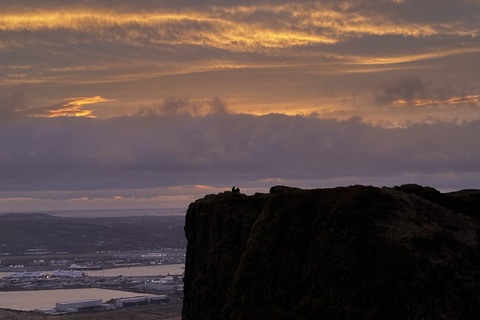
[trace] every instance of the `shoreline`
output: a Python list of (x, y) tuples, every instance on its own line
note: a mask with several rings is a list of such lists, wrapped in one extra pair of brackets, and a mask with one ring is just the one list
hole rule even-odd
[[(113, 277), (122, 275), (123, 276), (157, 276), (149, 272), (145, 272), (149, 274), (132, 275), (132, 271), (145, 271), (148, 269), (155, 269), (153, 270), (166, 269), (163, 274), (157, 274), (160, 275), (168, 275), (169, 273), (177, 275), (181, 275), (185, 269), (185, 264), (172, 263), (174, 264), (164, 264), (145, 266), (147, 265), (133, 266), (123, 266), (111, 268), (106, 268), (98, 270), (87, 270), (83, 271), (87, 277)], [(68, 270), (68, 268), (65, 269), (59, 268), (45, 270), (45, 268), (36, 268), (35, 270), (31, 269), (24, 268), (10, 271), (0, 271), (0, 279), (4, 278), (9, 274), (26, 271), (37, 271), (42, 272), (48, 275), (57, 270)], [(181, 272), (179, 273), (173, 273), (175, 272)]]

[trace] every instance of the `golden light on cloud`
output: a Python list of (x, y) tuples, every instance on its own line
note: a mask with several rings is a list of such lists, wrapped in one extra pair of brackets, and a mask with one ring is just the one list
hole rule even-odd
[(452, 106), (466, 104), (480, 104), (480, 95), (468, 95), (466, 96), (456, 96), (445, 99), (434, 98), (414, 99), (409, 100), (405, 99), (398, 99), (393, 101), (392, 104), (396, 106), (414, 106), (418, 107), (434, 105), (450, 105)]
[[(121, 14), (103, 13), (84, 11), (86, 12), (47, 12), (31, 14), (8, 14), (0, 16), (0, 30), (7, 31), (45, 31), (57, 29), (68, 29), (81, 32), (87, 32), (99, 38), (106, 37), (109, 41), (128, 42), (133, 45), (145, 45), (141, 40), (147, 36), (136, 28), (149, 28), (148, 41), (155, 43), (161, 43), (208, 46), (217, 48), (239, 50), (252, 50), (258, 48), (280, 48), (290, 46), (307, 45), (317, 43), (333, 43), (337, 41), (331, 37), (322, 35), (314, 34), (299, 30), (292, 30), (284, 27), (272, 28), (261, 23), (250, 23), (225, 19), (211, 16), (207, 13), (190, 12), (184, 13), (141, 13)], [(117, 35), (101, 30), (116, 28)], [(201, 28), (192, 28), (191, 25), (197, 25)]]
[(301, 104), (297, 104), (294, 106), (284, 106), (280, 108), (276, 105), (265, 105), (255, 108), (251, 107), (241, 111), (240, 113), (242, 113), (257, 116), (262, 116), (274, 113), (275, 114), (279, 114), (289, 116), (308, 116), (318, 114), (320, 109), (323, 112), (324, 108), (319, 109), (318, 107), (304, 106)]
[[(412, 55), (408, 55), (389, 57), (350, 57), (351, 61), (356, 64), (367, 65), (378, 65), (397, 64), (418, 61), (432, 59), (436, 59), (451, 56), (465, 54), (480, 52), (480, 47), (469, 47), (467, 48), (456, 48), (452, 49), (444, 48), (440, 48), (435, 51), (431, 52)], [(346, 56), (345, 59), (349, 59)]]
[(107, 99), (100, 96), (95, 96), (91, 97), (84, 97), (70, 98), (59, 104), (47, 107), (43, 107), (21, 110), (18, 111), (22, 113), (32, 117), (42, 117), (46, 118), (65, 117), (83, 117), (96, 118), (93, 114), (92, 110), (86, 109), (85, 106), (98, 103), (113, 101), (115, 101), (111, 99)]
[[(404, 19), (393, 17), (386, 11), (356, 10), (357, 3), (349, 1), (341, 1), (337, 3), (304, 2), (214, 6), (180, 6), (176, 8), (156, 6), (147, 11), (142, 5), (100, 6), (94, 9), (87, 3), (31, 10), (19, 6), (4, 12), (0, 16), (0, 31), (8, 36), (0, 38), (0, 51), (26, 51), (33, 56), (38, 51), (39, 61), (23, 71), (10, 65), (5, 66), (0, 84), (46, 83), (50, 82), (91, 83), (134, 80), (151, 77), (177, 75), (229, 69), (302, 67), (307, 65), (308, 71), (329, 75), (379, 71), (371, 67), (406, 63), (480, 51), (470, 43), (463, 44), (455, 49), (447, 48), (421, 48), (414, 51), (376, 51), (377, 56), (369, 56), (361, 45), (359, 51), (350, 51), (349, 41), (381, 37), (396, 37), (422, 39), (429, 39), (477, 34), (479, 29), (464, 22), (448, 23), (433, 23), (426, 20), (413, 23)], [(65, 108), (63, 115), (92, 116), (77, 109)], [(400, 0), (395, 6), (403, 5)]]
[(51, 118), (56, 117), (94, 117), (91, 110), (85, 109), (84, 110), (84, 106), (97, 103), (111, 101), (113, 100), (106, 99), (100, 96), (95, 96), (93, 97), (86, 97), (72, 98), (67, 100), (63, 105), (58, 108), (48, 110), (48, 113), (42, 116)]
[[(96, 95), (115, 96), (122, 100), (118, 107), (100, 110), (91, 107), (93, 103), (105, 102), (100, 98), (74, 98), (52, 106), (27, 110), (24, 114), (37, 117), (105, 117), (135, 113), (139, 107), (154, 105), (169, 96), (186, 96), (200, 99), (218, 96), (231, 104), (233, 112), (259, 115), (271, 113), (290, 115), (332, 114), (343, 117), (339, 112), (326, 112), (326, 105), (349, 111), (352, 103), (366, 103), (376, 81), (381, 82), (391, 74), (400, 73), (420, 74), (430, 79), (443, 68), (450, 68), (445, 78), (453, 77), (462, 68), (455, 68), (462, 56), (473, 65), (480, 50), (477, 21), (468, 6), (463, 7), (468, 20), (458, 13), (441, 20), (442, 11), (422, 18), (422, 10), (429, 10), (425, 5), (415, 5), (412, 1), (392, 0), (367, 3), (354, 0), (326, 1), (293, 1), (249, 3), (224, 2), (220, 5), (200, 5), (196, 2), (171, 3), (162, 1), (144, 3), (128, 0), (110, 4), (79, 0), (75, 2), (44, 1), (35, 5), (21, 4), (1, 5), (0, 26), (0, 52), (13, 61), (0, 67), (0, 85), (41, 87), (71, 88), (60, 97), (46, 98), (40, 104), (49, 105), (65, 96)], [(197, 103), (191, 107), (168, 110), (168, 114), (185, 114), (196, 116), (212, 115), (212, 110)], [(428, 102), (396, 101), (395, 105), (420, 105)], [(338, 96), (343, 97), (341, 102), (329, 103)], [(419, 9), (410, 16), (409, 7)], [(19, 52), (18, 57), (12, 57), (11, 52)], [(470, 93), (468, 88), (457, 92)], [(366, 80), (352, 81), (353, 77)], [(47, 90), (37, 95), (47, 95)], [(467, 72), (472, 68), (464, 67)]]
[(473, 30), (457, 25), (413, 24), (408, 22), (394, 21), (386, 17), (369, 13), (354, 13), (324, 4), (289, 4), (223, 7), (206, 7), (201, 10), (195, 10), (186, 8), (181, 11), (133, 12), (122, 12), (82, 9), (58, 10), (16, 13), (5, 13), (0, 16), (0, 31), (32, 31), (37, 32), (53, 30), (71, 30), (79, 32), (85, 32), (105, 41), (124, 42), (139, 46), (148, 45), (148, 43), (161, 43), (206, 46), (230, 50), (258, 50), (264, 48), (282, 48), (294, 46), (305, 46), (319, 44), (333, 44), (348, 38), (366, 35), (397, 35), (418, 37), (445, 34), (471, 34)]
[(214, 187), (206, 185), (195, 185), (194, 188), (197, 189), (201, 190), (214, 189)]

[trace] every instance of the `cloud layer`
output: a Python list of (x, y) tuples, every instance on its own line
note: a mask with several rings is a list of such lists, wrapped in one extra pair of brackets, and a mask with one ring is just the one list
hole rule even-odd
[[(433, 79), (463, 84), (464, 95), (478, 95), (478, 80), (478, 63), (480, 23), (478, 19), (480, 6), (476, 1), (360, 1), (262, 1), (237, 3), (232, 1), (118, 1), (84, 1), (71, 2), (59, 1), (23, 2), (3, 1), (1, 5), (0, 30), (0, 85), (17, 87), (16, 91), (24, 92), (29, 85), (61, 86), (67, 96), (55, 96), (56, 101), (75, 96), (106, 96), (107, 84), (111, 87), (120, 82), (214, 71), (211, 81), (233, 81), (249, 88), (247, 92), (257, 96), (258, 105), (274, 104), (279, 108), (289, 108), (288, 104), (281, 105), (282, 97), (275, 101), (273, 90), (291, 79), (295, 84), (299, 75), (312, 86), (320, 86), (326, 80), (348, 97), (366, 95), (365, 90), (357, 85), (342, 86), (344, 79), (336, 79), (340, 75), (347, 77), (349, 83), (356, 81), (374, 87), (374, 80), (393, 81), (392, 77), (402, 77), (407, 70), (428, 80)], [(239, 70), (258, 70), (266, 77), (273, 69), (281, 75), (267, 77), (272, 83), (269, 94), (273, 101), (268, 102), (236, 74), (224, 71)], [(309, 105), (298, 109), (331, 103), (330, 98), (311, 93), (306, 96), (304, 92), (296, 94), (296, 86), (292, 85), (287, 89), (294, 102), (304, 96)], [(72, 93), (78, 85), (92, 84), (97, 85), (97, 92)], [(188, 78), (182, 95), (199, 95)], [(155, 97), (154, 86), (143, 86), (143, 97)], [(247, 100), (238, 98), (234, 101), (247, 111)], [(221, 96), (221, 88), (214, 93), (206, 93), (201, 97)], [(168, 85), (169, 79), (157, 80), (160, 86)], [(180, 93), (171, 92), (156, 99)], [(348, 110), (347, 105), (336, 106)], [(40, 92), (35, 97), (43, 98)]]
[(480, 2), (471, 0), (406, 0), (246, 1), (100, 0), (96, 1), (28, 0), (21, 1), (3, 0), (0, 4), (0, 176), (0, 200), (5, 209), (41, 202), (42, 206), (54, 207), (67, 200), (79, 206), (136, 203), (140, 206), (155, 206), (160, 202), (179, 203), (206, 192), (215, 192), (235, 184), (252, 193), (279, 182), (309, 187), (356, 183), (391, 184), (418, 182), (445, 189), (477, 187), (479, 148), (475, 142), (480, 122)]
[[(178, 99), (168, 99), (156, 109), (142, 111), (135, 115), (108, 119), (70, 118), (23, 118), (0, 124), (0, 174), (3, 181), (0, 192), (13, 197), (12, 193), (23, 194), (61, 190), (73, 199), (93, 199), (92, 191), (97, 190), (99, 199), (106, 190), (117, 195), (116, 200), (135, 199), (136, 190), (164, 190), (156, 194), (144, 192), (144, 197), (153, 198), (172, 188), (200, 192), (194, 186), (203, 185), (217, 191), (233, 184), (254, 190), (280, 183), (294, 184), (304, 186), (334, 186), (339, 184), (370, 183), (384, 185), (412, 182), (429, 184), (442, 189), (475, 188), (479, 178), (480, 148), (475, 138), (479, 132), (479, 121), (456, 124), (448, 123), (420, 124), (401, 129), (387, 129), (368, 125), (355, 118), (347, 121), (324, 120), (313, 117), (295, 117), (277, 114), (258, 116), (227, 113), (224, 105), (218, 100), (207, 101), (202, 106), (198, 102)], [(208, 110), (199, 116), (198, 110)]]

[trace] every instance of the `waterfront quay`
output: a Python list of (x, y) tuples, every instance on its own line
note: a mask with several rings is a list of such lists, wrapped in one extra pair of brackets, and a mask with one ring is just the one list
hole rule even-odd
[[(35, 311), (45, 314), (59, 314), (64, 313), (66, 309), (59, 307), (64, 303), (69, 309), (68, 313), (75, 312), (110, 310), (125, 307), (151, 305), (149, 304), (175, 305), (175, 309), (181, 310), (183, 299), (183, 280), (184, 264), (179, 264), (166, 265), (130, 267), (91, 271), (95, 275), (89, 275), (85, 272), (76, 270), (38, 271), (23, 271), (4, 274), (0, 274), (0, 307), (15, 310)], [(114, 300), (101, 301), (108, 296)], [(41, 302), (40, 306), (34, 306), (33, 302)], [(52, 300), (48, 305), (43, 299)], [(26, 299), (30, 296), (36, 298)], [(18, 299), (13, 299), (17, 295)], [(56, 303), (57, 307), (52, 307)]]
[(121, 308), (127, 308), (146, 305), (178, 305), (179, 301), (174, 296), (132, 293), (131, 292), (102, 289), (91, 289), (75, 289), (57, 290), (35, 291), (0, 292), (0, 307), (6, 309), (22, 311), (34, 311), (45, 314), (72, 313), (91, 311), (106, 311)]
[(35, 254), (32, 254), (32, 248), (29, 252), (20, 255), (0, 254), (0, 272), (35, 271), (39, 271), (63, 269), (83, 269), (87, 270), (102, 269), (107, 269), (138, 266), (146, 266), (170, 264), (185, 264), (186, 250), (183, 248), (162, 248), (157, 250), (121, 251), (101, 251), (90, 253), (76, 254), (65, 252), (49, 252), (44, 249), (36, 249)]
[(92, 271), (87, 272), (75, 270), (39, 271), (19, 271), (5, 274), (0, 279), (0, 291), (52, 290), (59, 289), (98, 288), (144, 293), (169, 293), (177, 291), (183, 291), (183, 264), (168, 265), (144, 267), (129, 267)]

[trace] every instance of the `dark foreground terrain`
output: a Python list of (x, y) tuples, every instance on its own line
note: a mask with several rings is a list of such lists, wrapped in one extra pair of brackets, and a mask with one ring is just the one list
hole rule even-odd
[(41, 315), (30, 312), (15, 311), (0, 309), (0, 319), (5, 320), (159, 320), (164, 319), (177, 320), (181, 320), (181, 305), (172, 304), (174, 305), (158, 306), (149, 306), (129, 308), (121, 309), (112, 311), (98, 312), (93, 312), (76, 314), (53, 316), (49, 316)]
[(191, 204), (187, 213), (185, 231), (188, 242), (185, 280), (183, 314), (184, 320), (220, 319), (480, 319), (480, 251), (479, 246), (480, 190), (466, 190), (445, 194), (431, 188), (414, 185), (405, 185), (400, 187), (384, 188), (357, 186), (328, 189), (306, 190), (284, 187), (273, 187), (268, 194), (256, 194), (252, 196), (229, 192), (207, 196)]

